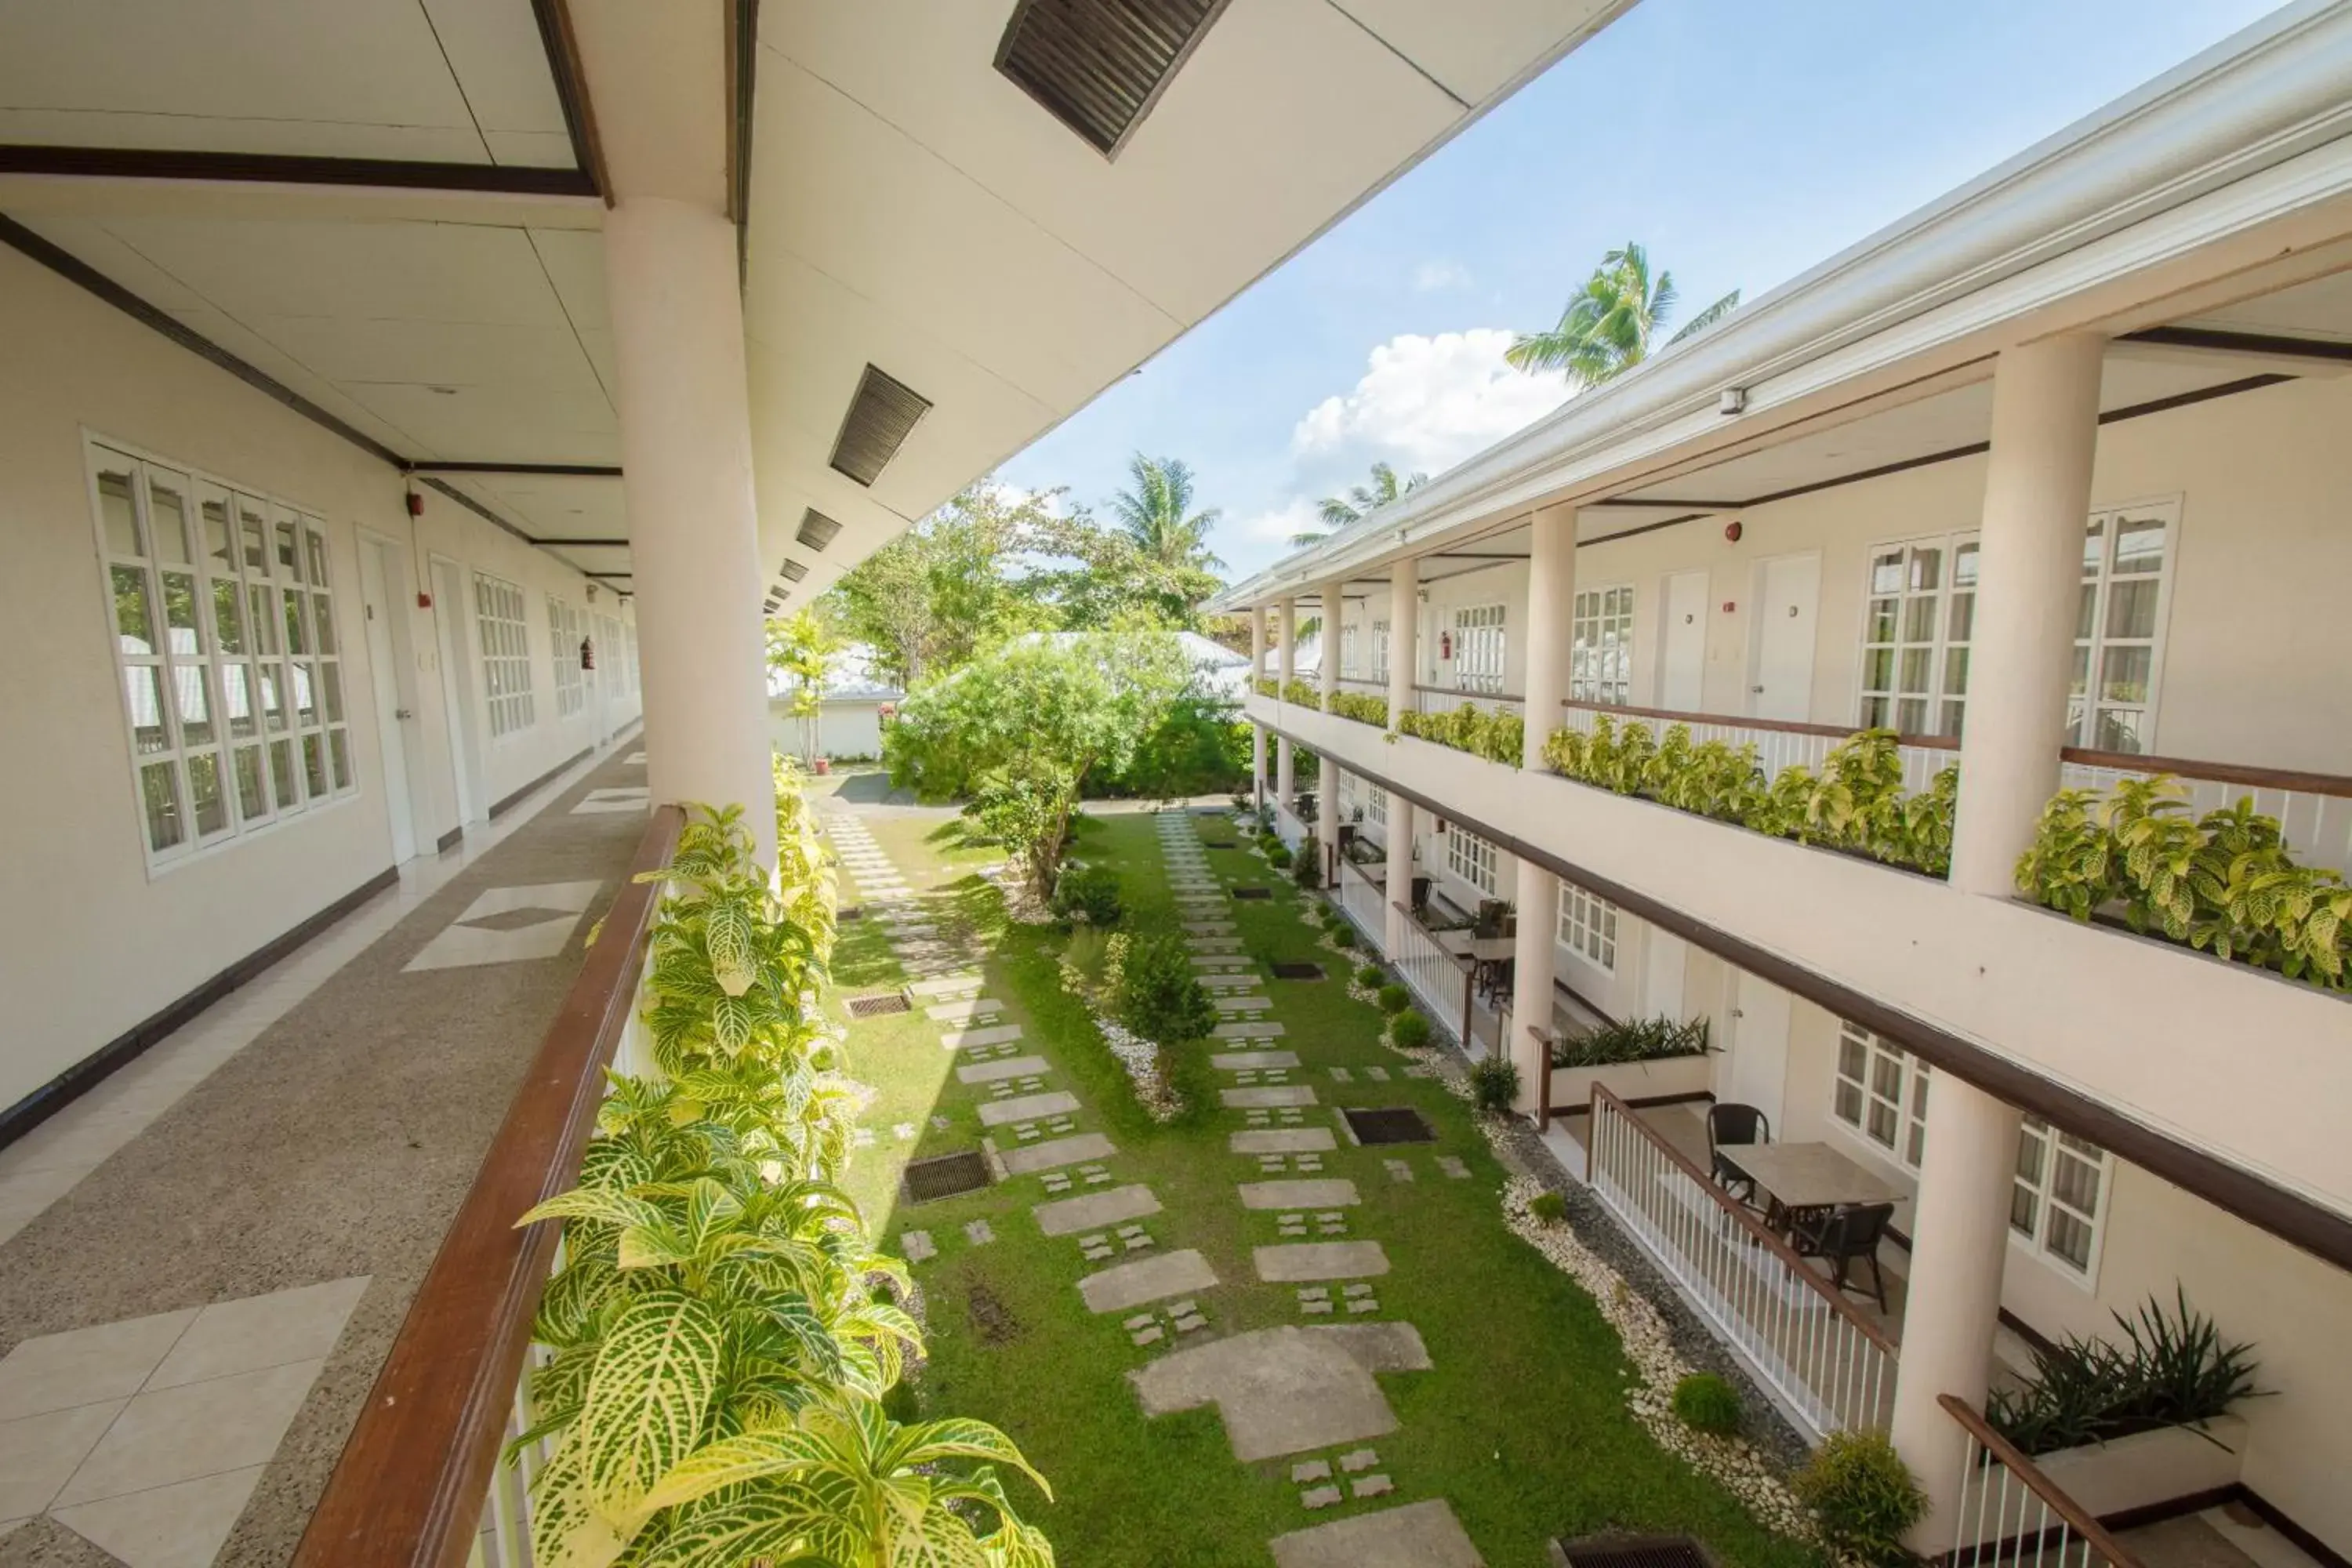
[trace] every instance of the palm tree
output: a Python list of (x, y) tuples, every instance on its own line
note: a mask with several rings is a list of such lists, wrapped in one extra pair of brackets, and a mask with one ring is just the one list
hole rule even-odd
[[(1507, 361), (1522, 371), (1565, 370), (1571, 380), (1585, 387), (1597, 386), (1641, 362), (1650, 351), (1655, 334), (1669, 323), (1678, 301), (1672, 274), (1661, 271), (1653, 286), (1645, 248), (1631, 242), (1608, 253), (1549, 331), (1519, 335), (1507, 353)], [(1740, 296), (1737, 289), (1700, 312), (1666, 341), (1677, 342), (1722, 319), (1737, 308)]]
[(1318, 504), (1318, 514), (1326, 528), (1301, 531), (1289, 540), (1294, 548), (1312, 544), (1427, 482), (1429, 476), (1419, 471), (1402, 480), (1390, 464), (1381, 460), (1370, 465), (1371, 483), (1353, 487), (1346, 497), (1326, 497)]
[(1192, 511), (1193, 478), (1188, 466), (1180, 459), (1147, 458), (1139, 451), (1130, 461), (1131, 489), (1119, 490), (1109, 504), (1119, 528), (1154, 563), (1174, 570), (1209, 571), (1224, 564), (1207, 548), (1206, 537), (1222, 515), (1218, 509)]

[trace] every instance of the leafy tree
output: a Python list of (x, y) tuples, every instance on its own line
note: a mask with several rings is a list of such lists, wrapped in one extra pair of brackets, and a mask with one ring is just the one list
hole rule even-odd
[[(1652, 349), (1655, 334), (1668, 326), (1679, 301), (1671, 272), (1660, 272), (1653, 284), (1645, 247), (1632, 242), (1609, 253), (1566, 307), (1553, 329), (1517, 336), (1505, 357), (1523, 371), (1565, 370), (1572, 380), (1587, 387), (1600, 385), (1642, 361)], [(1730, 314), (1740, 301), (1737, 289), (1706, 308), (1666, 341), (1678, 342)]]
[(793, 683), (790, 711), (801, 728), (801, 757), (813, 760), (821, 743), (819, 719), (829, 659), (844, 644), (828, 622), (812, 609), (804, 608), (786, 619), (770, 619), (766, 624), (768, 665), (771, 670), (789, 677)]
[(1291, 536), (1290, 543), (1295, 547), (1307, 546), (1360, 520), (1362, 516), (1407, 494), (1428, 481), (1429, 475), (1418, 471), (1401, 480), (1393, 467), (1383, 460), (1371, 464), (1370, 484), (1354, 485), (1345, 497), (1325, 497), (1318, 504), (1318, 515), (1325, 527), (1303, 531)]
[(1188, 948), (1179, 938), (1166, 933), (1131, 937), (1124, 934), (1112, 939), (1108, 979), (1118, 1024), (1129, 1032), (1162, 1047), (1173, 1047), (1209, 1037), (1219, 1021), (1219, 1013), (1192, 964)]
[(1017, 495), (985, 479), (965, 488), (955, 498), (844, 575), (826, 597), (827, 612), (849, 638), (873, 646), (883, 667), (910, 689), (933, 672), (955, 668), (985, 647), (1024, 631), (1058, 626), (1061, 619), (1015, 570), (1054, 523), (1050, 510), (1054, 491)]
[(1150, 458), (1139, 452), (1132, 458), (1129, 469), (1133, 488), (1118, 492), (1110, 502), (1115, 523), (1148, 557), (1166, 568), (1209, 572), (1223, 564), (1207, 547), (1206, 539), (1222, 514), (1217, 509), (1193, 511), (1193, 477), (1188, 466), (1178, 458)]

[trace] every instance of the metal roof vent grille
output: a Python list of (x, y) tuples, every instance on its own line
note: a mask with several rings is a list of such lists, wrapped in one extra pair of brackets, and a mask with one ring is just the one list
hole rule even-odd
[(875, 484), (922, 416), (932, 406), (930, 402), (870, 363), (866, 368), (835, 446), (829, 465), (863, 486)]
[(780, 567), (781, 575), (786, 580), (795, 583), (802, 581), (807, 574), (808, 567), (790, 558), (785, 558)]
[(800, 543), (814, 551), (824, 551), (837, 536), (844, 525), (812, 508), (805, 510), (796, 536)]
[(995, 68), (1105, 156), (1117, 156), (1228, 0), (1020, 0), (999, 44)]

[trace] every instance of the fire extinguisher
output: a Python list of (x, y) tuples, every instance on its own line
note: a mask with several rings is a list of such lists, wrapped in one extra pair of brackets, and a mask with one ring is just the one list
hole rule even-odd
[(1441, 658), (1451, 659), (1454, 656), (1453, 645), (1450, 630), (1441, 632)]
[(580, 667), (584, 671), (593, 671), (595, 668), (595, 663), (593, 642), (590, 637), (583, 637), (580, 647)]

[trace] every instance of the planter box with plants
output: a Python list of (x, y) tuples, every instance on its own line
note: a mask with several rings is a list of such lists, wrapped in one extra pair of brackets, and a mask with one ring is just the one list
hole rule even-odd
[(1612, 1024), (1585, 1035), (1556, 1040), (1551, 1052), (1550, 1104), (1557, 1114), (1588, 1107), (1595, 1084), (1629, 1101), (1703, 1094), (1710, 1088), (1712, 1073), (1706, 1019), (1680, 1022), (1662, 1016)]

